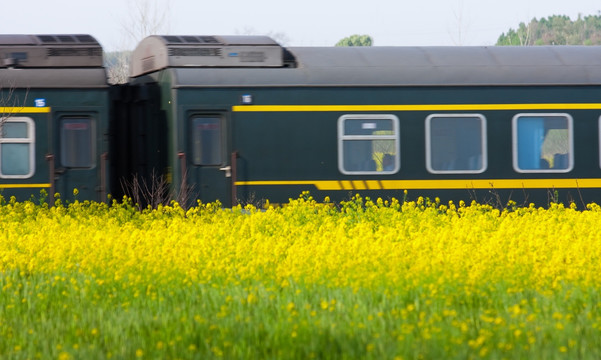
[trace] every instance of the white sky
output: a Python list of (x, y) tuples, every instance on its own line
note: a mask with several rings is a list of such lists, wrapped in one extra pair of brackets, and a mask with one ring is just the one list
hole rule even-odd
[(332, 46), (339, 40), (353, 34), (369, 34), (374, 40), (374, 45), (380, 46), (447, 45), (494, 45), (499, 35), (511, 28), (517, 29), (519, 23), (552, 15), (567, 15), (575, 20), (580, 13), (584, 16), (601, 14), (601, 2), (596, 0), (339, 0), (81, 0), (0, 0), (0, 9), (2, 16), (0, 23), (0, 34), (49, 34), (68, 33), (91, 34), (109, 51), (128, 47), (124, 28), (131, 28), (131, 11), (136, 3), (147, 3), (154, 4), (167, 15), (168, 33), (178, 35), (231, 35), (251, 32), (255, 34), (283, 33), (288, 46)]

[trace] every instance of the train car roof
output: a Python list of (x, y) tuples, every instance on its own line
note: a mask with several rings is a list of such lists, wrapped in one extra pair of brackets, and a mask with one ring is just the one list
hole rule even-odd
[(69, 88), (102, 87), (108, 86), (106, 71), (103, 65), (103, 54), (102, 47), (94, 37), (84, 34), (53, 34), (35, 35), (17, 34), (9, 35), (3, 33), (0, 37), (0, 87), (24, 87)]
[[(183, 48), (182, 43), (170, 43), (159, 37), (152, 43), (146, 42), (147, 47), (135, 49), (132, 59), (133, 77), (169, 68), (174, 74), (173, 87), (214, 86), (455, 86), (490, 85), (601, 85), (601, 46), (543, 46), (521, 47), (492, 46), (470, 47), (300, 47), (281, 48), (281, 61), (277, 64), (262, 65), (256, 62), (252, 64), (210, 63), (200, 61), (203, 53), (199, 50), (188, 50), (189, 58), (184, 51), (176, 52), (173, 48)], [(237, 49), (236, 54), (246, 51), (251, 53), (257, 39), (261, 41), (257, 51), (261, 48), (278, 48), (277, 44), (253, 36), (254, 41), (247, 41), (242, 49)], [(202, 45), (186, 44), (189, 48), (195, 47), (204, 49), (206, 56), (210, 55), (206, 49), (225, 44), (222, 42)], [(155, 60), (162, 56), (162, 61), (142, 72), (141, 61)], [(221, 57), (227, 57), (228, 48), (224, 47)], [(213, 52), (212, 57), (217, 58), (217, 53)], [(264, 58), (271, 58), (275, 52)]]

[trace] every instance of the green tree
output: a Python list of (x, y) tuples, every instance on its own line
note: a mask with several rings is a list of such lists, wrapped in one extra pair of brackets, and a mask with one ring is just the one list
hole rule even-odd
[(576, 20), (571, 20), (568, 16), (562, 15), (554, 15), (538, 20), (534, 17), (528, 24), (520, 23), (517, 29), (510, 29), (507, 33), (503, 33), (498, 39), (496, 45), (530, 46), (533, 45), (601, 45), (601, 15), (591, 15), (583, 17), (580, 14)]
[(337, 42), (335, 46), (372, 46), (373, 42), (371, 36), (367, 35), (352, 35), (350, 36), (345, 38)]

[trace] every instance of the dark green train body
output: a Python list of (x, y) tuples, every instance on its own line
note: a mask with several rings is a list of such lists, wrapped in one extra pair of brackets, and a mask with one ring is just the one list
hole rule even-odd
[(44, 197), (40, 192), (45, 192), (52, 203), (55, 192), (60, 194), (66, 199), (82, 199), (102, 201), (110, 191), (109, 185), (110, 179), (107, 156), (109, 148), (108, 128), (110, 112), (110, 100), (106, 74), (102, 61), (102, 49), (96, 40), (88, 35), (0, 35), (0, 101), (0, 124), (2, 131), (0, 138), (0, 185), (1, 193), (7, 202), (12, 195), (21, 200)]
[(594, 47), (556, 47), (312, 48), (282, 48), (265, 37), (238, 37), (152, 36), (142, 42), (132, 56), (132, 86), (157, 88), (159, 107), (167, 128), (163, 160), (174, 186), (205, 202), (219, 200), (226, 205), (259, 201), (284, 202), (307, 190), (317, 198), (347, 199), (356, 192), (369, 197), (402, 198), (406, 189), (410, 197), (425, 196), (443, 199), (503, 203), (513, 199), (518, 203), (560, 201), (592, 202), (601, 200), (601, 175), (599, 141), (599, 121), (601, 114), (601, 49)]
[(334, 200), (344, 200), (357, 193), (374, 198), (395, 198), (440, 197), (443, 201), (474, 200), (504, 205), (509, 201), (545, 205), (550, 201), (601, 202), (601, 47), (425, 47), (283, 48), (269, 38), (252, 36), (151, 36), (142, 41), (132, 55), (130, 83), (109, 87), (100, 45), (88, 35), (4, 35), (0, 37), (1, 124), (0, 149), (0, 188), (4, 197), (36, 198), (43, 189), (52, 197), (58, 191), (63, 198), (104, 201), (110, 193), (116, 198), (138, 191), (147, 192), (139, 200), (146, 203), (168, 195), (188, 204), (219, 200), (226, 206), (239, 203), (283, 203), (307, 190), (320, 201), (327, 196)]

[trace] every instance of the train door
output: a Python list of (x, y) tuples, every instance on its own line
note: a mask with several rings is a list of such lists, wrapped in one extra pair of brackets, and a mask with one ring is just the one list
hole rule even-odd
[(188, 130), (189, 158), (185, 163), (190, 165), (186, 170), (188, 183), (186, 187), (191, 195), (205, 203), (212, 202), (218, 200), (225, 206), (231, 206), (232, 202), (231, 186), (232, 182), (232, 168), (229, 155), (231, 151), (229, 132), (229, 117), (226, 111), (217, 112), (190, 112), (188, 118)]
[(56, 141), (55, 148), (55, 169), (56, 191), (60, 193), (62, 199), (93, 199), (99, 201), (105, 201), (100, 198), (106, 184), (102, 183), (99, 173), (101, 169), (105, 167), (103, 163), (104, 159), (97, 154), (97, 138), (98, 114), (91, 112), (57, 112), (55, 116), (55, 137)]

